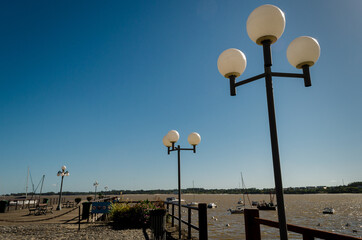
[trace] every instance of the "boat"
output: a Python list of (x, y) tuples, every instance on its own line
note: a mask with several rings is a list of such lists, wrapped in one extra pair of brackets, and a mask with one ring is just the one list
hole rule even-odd
[(207, 207), (210, 208), (217, 208), (217, 205), (214, 203), (209, 203)]
[(194, 207), (198, 207), (198, 203), (196, 202), (190, 202), (192, 203), (188, 203), (187, 206)]
[(272, 201), (268, 203), (265, 202), (265, 201), (261, 201), (263, 202), (258, 203), (257, 208), (260, 210), (276, 210), (276, 205), (274, 205), (274, 203)]
[[(187, 204), (187, 206), (194, 207), (198, 207), (198, 202), (195, 201), (195, 194), (193, 194), (193, 201), (192, 202)], [(193, 192), (195, 192), (194, 184), (194, 180), (193, 183)]]
[(237, 206), (236, 209), (231, 209), (231, 208), (227, 210), (230, 211), (231, 214), (243, 214), (244, 212), (244, 206)]
[(335, 210), (333, 208), (328, 207), (324, 208), (324, 209), (322, 213), (325, 214), (334, 214), (335, 212)]
[(276, 210), (276, 206), (273, 201), (274, 195), (273, 197), (271, 192), (270, 195), (270, 202), (268, 203), (263, 200), (263, 201), (258, 203), (257, 206), (258, 209), (261, 210)]
[(238, 200), (240, 201), (236, 202), (241, 205), (244, 205), (244, 201), (241, 199)]
[[(165, 202), (168, 203), (174, 203), (178, 204), (179, 200), (175, 198), (176, 197), (167, 197)], [(185, 200), (183, 199), (180, 200), (181, 202), (185, 202)]]

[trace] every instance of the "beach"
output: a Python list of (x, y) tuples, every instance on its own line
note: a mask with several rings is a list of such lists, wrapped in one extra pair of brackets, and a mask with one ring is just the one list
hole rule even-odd
[(141, 229), (113, 230), (111, 227), (103, 224), (93, 224), (89, 226), (81, 228), (79, 231), (76, 225), (54, 224), (50, 224), (45, 223), (41, 224), (23, 224), (7, 226), (0, 226), (0, 239), (8, 240), (19, 239), (29, 240), (38, 239), (89, 239), (119, 239), (126, 240), (137, 239), (141, 240), (146, 239), (150, 239), (151, 234), (150, 230), (144, 231)]

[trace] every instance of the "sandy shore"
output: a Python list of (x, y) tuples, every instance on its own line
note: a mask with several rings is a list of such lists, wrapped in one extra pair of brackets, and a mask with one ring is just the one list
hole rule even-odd
[(6, 226), (0, 226), (0, 239), (4, 239), (8, 240), (17, 239), (31, 240), (40, 239), (92, 239), (122, 239), (126, 240), (137, 239), (150, 239), (151, 233), (149, 229), (145, 231), (141, 229), (117, 230), (113, 230), (110, 226), (93, 224), (85, 228), (81, 228), (79, 232), (76, 225), (53, 224), (49, 224), (43, 223), (45, 224), (18, 225)]

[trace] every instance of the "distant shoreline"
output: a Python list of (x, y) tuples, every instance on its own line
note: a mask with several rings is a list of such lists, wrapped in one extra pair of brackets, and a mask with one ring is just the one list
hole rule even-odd
[[(353, 194), (357, 194), (362, 193), (362, 182), (356, 182), (343, 186), (334, 186), (330, 187), (322, 186), (313, 187), (315, 186), (304, 187), (284, 188), (284, 194), (338, 194), (342, 193), (346, 194), (350, 193)], [(244, 193), (251, 194), (267, 194), (274, 193), (274, 188), (255, 189), (257, 188), (237, 189), (214, 189), (192, 188), (188, 188), (186, 189), (182, 189), (182, 194), (240, 194)], [(166, 190), (157, 189), (155, 190), (120, 190), (102, 191), (96, 194), (102, 196), (107, 195), (134, 194), (177, 194), (178, 189), (174, 189)], [(63, 192), (62, 195), (94, 195), (94, 192)], [(10, 193), (3, 196), (24, 196), (26, 193)], [(41, 195), (57, 195), (60, 193), (50, 192), (46, 192)], [(28, 195), (32, 195), (29, 192)]]

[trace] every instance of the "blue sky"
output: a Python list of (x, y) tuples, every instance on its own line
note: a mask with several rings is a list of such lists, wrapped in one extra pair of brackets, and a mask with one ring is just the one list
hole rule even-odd
[(55, 175), (62, 165), (66, 165), (70, 173), (64, 183), (64, 191), (93, 191), (93, 181), (98, 180), (100, 190), (107, 186), (111, 189), (177, 189), (177, 154), (168, 155), (161, 139), (171, 129), (179, 130), (181, 147), (188, 147), (187, 135), (195, 130), (203, 137), (196, 154), (189, 152), (181, 152), (182, 187), (194, 187), (215, 188), (239, 188), (241, 170), (247, 187), (273, 187), (274, 183), (264, 80), (260, 80), (238, 88), (236, 97), (230, 97), (228, 81), (219, 74), (216, 63), (219, 55), (223, 50), (233, 47), (242, 50), (248, 59), (247, 68), (239, 80), (263, 73), (262, 48), (250, 40), (246, 31), (246, 21), (249, 14), (258, 6), (269, 3), (280, 7), (286, 15), (286, 27), (283, 36), (272, 46), (273, 70), (280, 72), (299, 72), (287, 62), (286, 50), (290, 42), (298, 36), (308, 35), (317, 39), (321, 46), (321, 58), (311, 69), (312, 87), (305, 88), (301, 79), (274, 78), (275, 103), (282, 170), (284, 187), (314, 185), (338, 185), (361, 180), (362, 160), (362, 101), (360, 71), (362, 32), (358, 30), (362, 24), (362, 2), (358, 0), (340, 1), (307, 0), (303, 1), (164, 1), (0, 1), (0, 160), (3, 168), (0, 177), (0, 193), (24, 192), (28, 165), (36, 186), (45, 173), (44, 191), (59, 191), (60, 178)]

